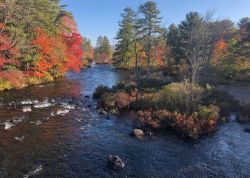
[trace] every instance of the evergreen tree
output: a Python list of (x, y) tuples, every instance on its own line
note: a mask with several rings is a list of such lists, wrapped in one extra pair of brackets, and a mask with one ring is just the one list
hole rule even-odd
[(101, 59), (101, 55), (103, 51), (102, 47), (102, 43), (103, 39), (102, 36), (100, 36), (97, 38), (96, 45), (94, 55), (95, 60), (100, 60)]
[(178, 27), (175, 24), (171, 24), (168, 29), (167, 40), (167, 44), (170, 46), (171, 50), (171, 54), (175, 60), (176, 65), (177, 64), (179, 63), (181, 58), (183, 58), (183, 56), (182, 52), (180, 48), (180, 35)]
[(103, 53), (106, 55), (106, 59), (109, 60), (113, 59), (112, 58), (112, 48), (109, 40), (107, 36), (104, 36), (102, 42)]
[(247, 29), (248, 25), (250, 22), (250, 18), (248, 17), (243, 17), (245, 18), (241, 18), (238, 24), (238, 27), (241, 29)]
[(196, 12), (191, 12), (186, 15), (186, 19), (182, 21), (180, 25), (179, 24), (180, 36), (180, 46), (182, 51), (185, 56), (190, 67), (190, 75), (187, 77), (193, 82), (197, 82), (198, 78), (198, 74), (202, 63), (203, 62), (203, 58), (202, 53), (203, 55), (203, 50), (206, 44), (206, 38), (204, 38), (204, 29), (205, 31), (204, 19)]
[(119, 63), (128, 64), (134, 56), (134, 46), (135, 26), (135, 22), (136, 14), (131, 8), (127, 7), (121, 15), (122, 19), (119, 23), (119, 27), (120, 27), (119, 31), (118, 31), (116, 39), (118, 40), (118, 42), (116, 46), (116, 58), (118, 58)]
[(140, 34), (143, 39), (145, 42), (145, 49), (147, 57), (147, 64), (149, 68), (151, 64), (151, 52), (153, 44), (153, 42), (155, 39), (159, 34), (161, 30), (160, 24), (162, 19), (160, 16), (159, 18), (160, 12), (157, 8), (157, 4), (153, 1), (149, 1), (139, 7), (139, 13), (141, 17), (139, 18), (138, 22), (137, 22), (140, 29)]
[(106, 63), (110, 62), (110, 61), (112, 58), (112, 48), (109, 40), (107, 36), (101, 37), (103, 36), (99, 36), (97, 39), (95, 50), (94, 57), (96, 61), (102, 63)]

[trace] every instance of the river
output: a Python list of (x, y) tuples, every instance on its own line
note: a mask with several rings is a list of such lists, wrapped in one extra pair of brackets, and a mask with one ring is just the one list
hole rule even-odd
[[(127, 76), (108, 65), (97, 65), (93, 67), (82, 70), (79, 74), (69, 73), (66, 78), (50, 83), (0, 93), (0, 178), (20, 178), (24, 177), (53, 178), (61, 177), (70, 178), (107, 177), (136, 177), (140, 178), (181, 177), (250, 177), (250, 134), (243, 131), (248, 125), (241, 125), (233, 120), (220, 126), (214, 134), (203, 138), (196, 142), (187, 142), (169, 133), (156, 133), (151, 137), (147, 137), (141, 140), (129, 136), (129, 132), (135, 127), (135, 120), (128, 115), (116, 117), (111, 115), (107, 116), (99, 114), (96, 110), (96, 101), (85, 95), (92, 95), (94, 88), (100, 84), (111, 86)], [(107, 167), (107, 157), (111, 154), (118, 155), (126, 162), (125, 170), (116, 173), (111, 171)]]

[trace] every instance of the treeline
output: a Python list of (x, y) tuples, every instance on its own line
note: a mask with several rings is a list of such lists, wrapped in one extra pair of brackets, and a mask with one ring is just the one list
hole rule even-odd
[(63, 76), (66, 71), (70, 70), (79, 71), (81, 66), (82, 50), (82, 38), (77, 29), (76, 24), (71, 13), (65, 10), (60, 4), (60, 0), (1, 0), (0, 3), (0, 90), (12, 88), (19, 88), (29, 84), (39, 83), (45, 81), (50, 81), (55, 78)]
[(249, 48), (250, 42), (250, 18), (246, 17), (241, 19), (236, 26), (230, 19), (214, 20), (211, 14), (202, 15), (197, 12), (191, 12), (186, 15), (186, 19), (182, 20), (179, 25), (172, 24), (167, 28), (162, 27), (162, 18), (155, 2), (149, 1), (142, 5), (135, 11), (128, 6), (121, 15), (122, 19), (119, 23), (120, 28), (116, 37), (118, 41), (114, 57), (117, 67), (126, 68), (132, 68), (137, 67), (137, 70), (143, 68), (147, 70), (148, 76), (154, 67), (160, 67), (165, 69), (166, 73), (177, 75), (182, 79), (188, 79), (197, 82), (207, 82), (219, 77), (223, 79), (246, 80), (250, 80), (250, 52)]
[(97, 39), (95, 47), (93, 47), (90, 40), (86, 38), (83, 38), (83, 43), (82, 47), (83, 51), (83, 65), (88, 65), (92, 62), (95, 62), (101, 64), (108, 64), (112, 63), (113, 55), (113, 49), (111, 45), (110, 41), (107, 36), (99, 36)]
[(97, 63), (110, 63), (113, 55), (113, 51), (109, 40), (107, 36), (99, 36), (97, 39), (96, 46), (94, 52), (94, 59), (95, 59)]
[(83, 65), (85, 66), (89, 65), (89, 63), (93, 62), (94, 58), (94, 49), (91, 43), (91, 40), (85, 37), (83, 37), (82, 49), (83, 51), (83, 57), (82, 62), (83, 60)]

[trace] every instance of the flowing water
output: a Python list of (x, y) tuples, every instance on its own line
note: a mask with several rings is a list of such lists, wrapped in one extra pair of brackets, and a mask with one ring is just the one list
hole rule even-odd
[[(20, 90), (14, 90), (0, 93), (0, 178), (23, 178), (31, 177), (52, 178), (63, 177), (67, 178), (108, 177), (136, 177), (140, 178), (157, 177), (250, 177), (250, 134), (243, 131), (248, 125), (241, 125), (233, 120), (219, 127), (217, 132), (196, 142), (185, 142), (179, 138), (169, 133), (155, 134), (151, 137), (147, 137), (141, 140), (129, 136), (129, 132), (135, 127), (135, 120), (129, 115), (117, 116), (99, 114), (96, 110), (96, 102), (90, 97), (84, 97), (92, 94), (96, 86), (100, 84), (111, 86), (127, 76), (106, 65), (98, 65), (92, 68), (85, 69), (79, 74), (71, 73), (64, 79), (51, 83), (30, 87)], [(109, 154), (119, 155), (126, 163), (125, 169), (120, 172), (112, 172), (107, 167), (107, 158)]]

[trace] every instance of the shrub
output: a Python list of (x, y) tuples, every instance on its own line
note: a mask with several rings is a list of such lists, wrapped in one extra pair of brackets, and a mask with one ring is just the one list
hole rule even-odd
[(118, 83), (111, 88), (113, 89), (111, 89), (113, 92), (124, 91), (126, 86), (123, 82), (120, 82)]
[(8, 90), (12, 88), (11, 83), (5, 79), (1, 78), (0, 79), (0, 91)]
[(120, 82), (118, 84), (113, 86), (111, 90), (113, 93), (119, 92), (122, 91), (129, 93), (127, 94), (132, 94), (136, 89), (137, 91), (137, 88), (135, 84)]
[(41, 79), (37, 77), (32, 76), (27, 78), (27, 83), (29, 84), (33, 84), (34, 85), (42, 83), (42, 80)]
[(143, 94), (138, 96), (138, 97), (132, 104), (132, 108), (136, 110), (142, 110), (157, 109), (157, 98), (155, 93), (145, 93)]
[(99, 85), (95, 90), (93, 94), (93, 96), (95, 99), (99, 99), (100, 97), (106, 93), (107, 93), (111, 90), (107, 87), (102, 85)]
[(5, 71), (1, 73), (1, 75), (2, 79), (8, 81), (11, 86), (11, 88), (21, 88), (25, 86), (26, 86), (26, 84), (25, 77), (21, 71), (15, 70), (11, 70), (13, 71)]
[(149, 78), (150, 79), (145, 78), (141, 80), (141, 87), (144, 88), (154, 88), (159, 89), (163, 87), (163, 86), (167, 84), (167, 83), (162, 80), (155, 79)]
[(185, 115), (175, 112), (169, 112), (165, 110), (159, 110), (155, 111), (151, 110), (143, 111), (138, 111), (137, 113), (139, 120), (140, 121), (142, 125), (149, 127), (153, 129), (166, 129), (170, 128), (174, 130), (180, 135), (185, 138), (188, 138), (197, 139), (201, 136), (208, 133), (213, 132), (216, 128), (217, 123), (219, 115), (219, 108), (215, 106), (211, 105), (212, 106), (205, 106), (201, 107), (195, 112), (190, 115)]
[(118, 109), (122, 109), (129, 108), (130, 103), (135, 100), (135, 97), (129, 95), (128, 93), (124, 92), (119, 92), (115, 94), (115, 105)]
[(158, 129), (156, 130), (163, 129), (167, 128), (171, 126), (171, 122), (172, 114), (169, 112), (165, 110), (161, 110), (155, 111), (149, 110), (147, 111), (138, 111), (137, 114), (140, 121), (142, 125), (149, 127), (153, 129)]
[[(53, 76), (48, 72), (44, 72), (44, 75), (43, 80), (47, 82), (52, 81), (54, 80)], [(62, 77), (58, 75), (57, 77), (56, 75), (57, 78)]]
[(202, 135), (207, 134), (214, 131), (216, 128), (217, 123), (219, 115), (219, 108), (211, 105), (212, 106), (206, 106), (200, 107), (198, 111), (193, 113), (192, 115), (187, 116), (179, 114), (174, 115), (173, 127), (177, 132), (179, 134), (183, 137), (188, 137), (193, 139), (197, 139)]
[(119, 110), (124, 109), (128, 109), (130, 106), (131, 102), (134, 102), (136, 98), (135, 96), (130, 95), (127, 93), (123, 91), (119, 91), (121, 92), (113, 93), (106, 93), (103, 95), (101, 97), (98, 103), (100, 107), (104, 108), (106, 110), (110, 110), (117, 109)]
[(167, 85), (162, 89), (160, 90), (158, 94), (159, 106), (161, 109), (166, 109), (172, 111), (179, 111), (183, 113), (189, 114), (191, 113), (198, 108), (198, 106), (204, 93), (204, 89), (198, 85), (184, 81), (186, 82), (178, 83), (172, 83), (168, 85)]
[(115, 103), (115, 95), (110, 93), (107, 93), (103, 94), (100, 98), (100, 99), (98, 103), (99, 106), (106, 110), (111, 110), (116, 108)]

